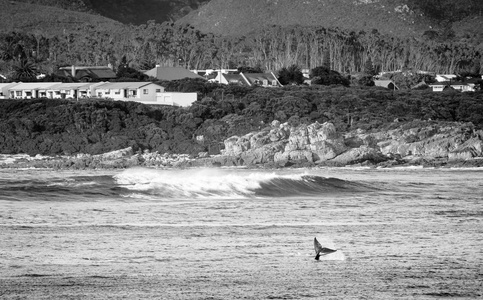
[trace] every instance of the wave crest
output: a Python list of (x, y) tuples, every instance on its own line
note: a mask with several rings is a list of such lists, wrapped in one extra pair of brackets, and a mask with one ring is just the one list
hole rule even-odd
[(242, 198), (265, 197), (286, 197), (302, 195), (313, 195), (354, 191), (363, 189), (362, 185), (356, 183), (335, 178), (329, 178), (307, 174), (279, 174), (260, 171), (210, 169), (166, 170), (138, 168), (126, 170), (114, 176), (117, 184), (133, 193), (170, 199), (171, 198)]

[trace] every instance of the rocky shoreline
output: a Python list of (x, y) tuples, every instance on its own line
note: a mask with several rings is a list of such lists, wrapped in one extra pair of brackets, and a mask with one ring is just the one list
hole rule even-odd
[(386, 168), (399, 166), (446, 167), (483, 167), (483, 131), (475, 129), (472, 123), (422, 121), (401, 123), (395, 122), (386, 129), (379, 131), (364, 131), (359, 129), (342, 134), (337, 131), (332, 123), (302, 125), (294, 127), (274, 121), (269, 126), (259, 131), (229, 138), (224, 141), (225, 147), (221, 154), (210, 156), (206, 153), (199, 153), (196, 157), (185, 154), (173, 154), (144, 151), (133, 151), (132, 147), (97, 155), (81, 154), (70, 156), (51, 156), (6, 155), (0, 156), (0, 168), (41, 168), (64, 169), (114, 169), (134, 167), (176, 168), (207, 167), (293, 168), (308, 167), (332, 167), (359, 166), (379, 168)]

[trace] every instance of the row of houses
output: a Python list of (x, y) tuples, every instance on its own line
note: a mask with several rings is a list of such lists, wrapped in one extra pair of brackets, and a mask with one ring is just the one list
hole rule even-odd
[(0, 83), (0, 99), (29, 99), (38, 98), (61, 99), (73, 99), (77, 100), (85, 98), (102, 98), (123, 101), (133, 101), (146, 104), (159, 105), (166, 105), (187, 107), (197, 100), (197, 93), (185, 93), (165, 92), (164, 87), (152, 82), (94, 82), (71, 83), (47, 82), (36, 82), (24, 83), (20, 82), (18, 83)]

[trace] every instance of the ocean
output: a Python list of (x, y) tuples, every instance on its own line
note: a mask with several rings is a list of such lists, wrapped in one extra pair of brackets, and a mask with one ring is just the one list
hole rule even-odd
[[(483, 298), (483, 169), (392, 168), (388, 169), (348, 168), (264, 170), (242, 169), (191, 169), (177, 170), (135, 168), (123, 170), (93, 170), (83, 171), (26, 169), (0, 169), (0, 299), (437, 299), (442, 298), (479, 299)], [(315, 260), (314, 237), (324, 246), (339, 250)]]

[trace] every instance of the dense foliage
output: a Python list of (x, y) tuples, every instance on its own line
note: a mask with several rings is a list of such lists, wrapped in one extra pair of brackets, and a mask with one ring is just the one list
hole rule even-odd
[(275, 71), (294, 65), (310, 69), (330, 63), (330, 69), (342, 73), (360, 72), (366, 70), (369, 59), (375, 72), (401, 70), (421, 70), (439, 73), (478, 73), (483, 59), (481, 46), (470, 46), (464, 43), (439, 43), (432, 41), (423, 42), (412, 39), (400, 39), (380, 34), (376, 31), (370, 32), (353, 32), (315, 27), (273, 27), (255, 32), (245, 37), (220, 37), (210, 34), (203, 34), (190, 26), (170, 23), (160, 24), (151, 22), (146, 25), (104, 30), (88, 25), (81, 26), (77, 30), (60, 35), (45, 36), (40, 33), (24, 33), (18, 32), (0, 33), (0, 74), (11, 74), (21, 58), (35, 64), (39, 72), (50, 73), (59, 66), (72, 65), (104, 65), (111, 64), (116, 67), (120, 66), (123, 56), (129, 61), (129, 66), (139, 70), (158, 64), (168, 66), (180, 65), (190, 69), (208, 69), (216, 66), (221, 68), (252, 67)]
[[(340, 131), (359, 128), (370, 130), (387, 126), (395, 121), (434, 120), (473, 122), (477, 128), (483, 128), (483, 93), (461, 93), (452, 91), (440, 93), (421, 91), (408, 91), (396, 92), (378, 88), (354, 88), (318, 86), (314, 87), (291, 86), (279, 89), (255, 88), (214, 85), (205, 86), (203, 98), (188, 108), (166, 107), (151, 107), (132, 102), (89, 100), (78, 102), (70, 102), (66, 100), (0, 100), (0, 153), (58, 154), (67, 153), (99, 153), (131, 146), (137, 149), (148, 149), (154, 151), (192, 154), (204, 151), (217, 154), (223, 147), (222, 140), (234, 135), (240, 135), (266, 127), (271, 121), (276, 120), (293, 124), (331, 121)], [(192, 88), (202, 82), (182, 80), (171, 82), (171, 90), (180, 90)]]

